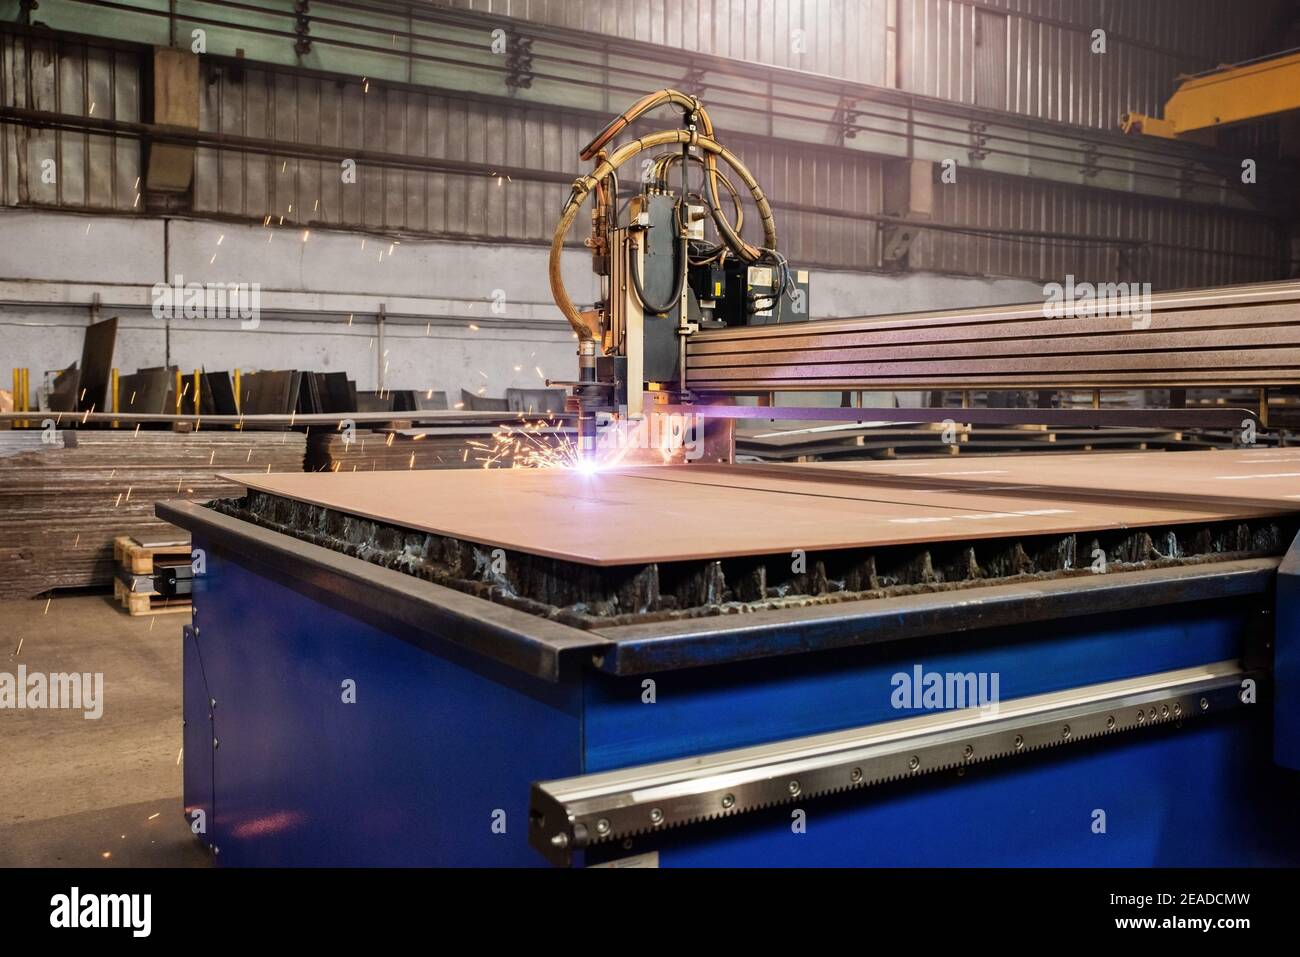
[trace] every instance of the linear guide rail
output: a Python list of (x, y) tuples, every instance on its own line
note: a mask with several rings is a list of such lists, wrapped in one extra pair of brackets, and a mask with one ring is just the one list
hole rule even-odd
[(979, 762), (1107, 735), (1166, 725), (1180, 725), (1183, 720), (1224, 711), (1257, 699), (1244, 691), (1260, 676), (1228, 661), (1016, 699), (995, 706), (947, 711), (752, 747), (534, 784), (531, 793), (530, 842), (554, 863), (568, 866), (573, 850), (642, 834)]

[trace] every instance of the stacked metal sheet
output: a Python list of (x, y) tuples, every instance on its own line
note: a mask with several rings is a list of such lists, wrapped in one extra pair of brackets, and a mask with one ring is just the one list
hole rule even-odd
[(999, 307), (701, 331), (688, 343), (688, 381), (694, 389), (712, 393), (759, 393), (776, 390), (1131, 388), (1300, 385), (1300, 283), (1290, 282), (1139, 296), (1128, 289), (1122, 297)]
[[(1077, 450), (1124, 450), (1196, 448), (1234, 445), (1232, 436), (1202, 436), (1182, 431), (1138, 428), (1067, 429), (1026, 426), (999, 428), (959, 425), (947, 428), (942, 424), (893, 424), (759, 423), (747, 422), (736, 431), (736, 454), (741, 460), (780, 461), (817, 461), (833, 459), (873, 459), (912, 456), (976, 455), (1015, 452), (1057, 452)], [(960, 410), (952, 411), (954, 423), (961, 423)]]
[(154, 517), (156, 500), (179, 497), (205, 499), (241, 493), (239, 484), (217, 478), (217, 473), (302, 471), (305, 439), (297, 432), (189, 432), (117, 430), (0, 430), (0, 597), (30, 597), (54, 588), (108, 585), (114, 576), (113, 539), (128, 534), (142, 541), (184, 538), (184, 533)]

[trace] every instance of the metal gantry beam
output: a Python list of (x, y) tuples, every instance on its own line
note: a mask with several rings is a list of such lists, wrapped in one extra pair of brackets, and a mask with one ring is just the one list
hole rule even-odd
[[(1120, 298), (1108, 297), (1096, 314), (1064, 311), (1060, 318), (1051, 317), (1044, 302), (1012, 306), (708, 330), (693, 335), (688, 344), (687, 383), (702, 393), (764, 393), (778, 390), (1017, 389), (1165, 388), (1195, 386), (1271, 387), (1300, 385), (1300, 282), (1283, 282), (1149, 295), (1144, 299), (1126, 285)], [(1080, 309), (1080, 300), (1070, 300), (1069, 310)]]

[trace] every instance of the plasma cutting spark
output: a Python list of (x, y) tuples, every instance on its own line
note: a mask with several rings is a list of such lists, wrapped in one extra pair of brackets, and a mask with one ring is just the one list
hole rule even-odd
[(476, 450), (475, 459), (485, 468), (515, 468), (566, 469), (588, 474), (619, 466), (628, 450), (626, 448), (597, 449), (594, 455), (584, 454), (574, 440), (556, 429), (556, 420), (542, 418), (536, 420), (500, 425), (487, 442), (472, 441), (468, 444)]
[(682, 454), (683, 446), (676, 433), (657, 428), (647, 419), (629, 423), (625, 420), (603, 423), (596, 432), (594, 448), (584, 449), (578, 437), (559, 428), (557, 420), (549, 417), (530, 421), (524, 420), (499, 426), (486, 442), (472, 441), (467, 443), (474, 451), (474, 459), (485, 468), (518, 468), (563, 469), (590, 475), (618, 468), (626, 464), (648, 465), (661, 461), (667, 465)]

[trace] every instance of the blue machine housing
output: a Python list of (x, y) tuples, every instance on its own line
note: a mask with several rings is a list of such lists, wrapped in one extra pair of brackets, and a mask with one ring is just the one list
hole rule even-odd
[(919, 598), (905, 605), (752, 615), (588, 633), (562, 627), (189, 504), (163, 503), (159, 515), (190, 530), (207, 567), (194, 583), (194, 620), (184, 644), (185, 804), (192, 823), (222, 863), (240, 865), (538, 865), (546, 861), (528, 842), (531, 783), (900, 719), (914, 712), (892, 707), (893, 675), (913, 670), (997, 674), (1003, 700), (1237, 658), (1263, 663), (1276, 652), (1274, 704), (1081, 743), (592, 847), (575, 859), (585, 865), (655, 852), (659, 866), (832, 865), (942, 866), (1063, 865), (1105, 866), (1282, 865), (1299, 863), (1300, 721), (1289, 708), (1300, 682), (1300, 541), (1282, 563), (1267, 559), (1067, 580), (1027, 589), (1007, 586)]

